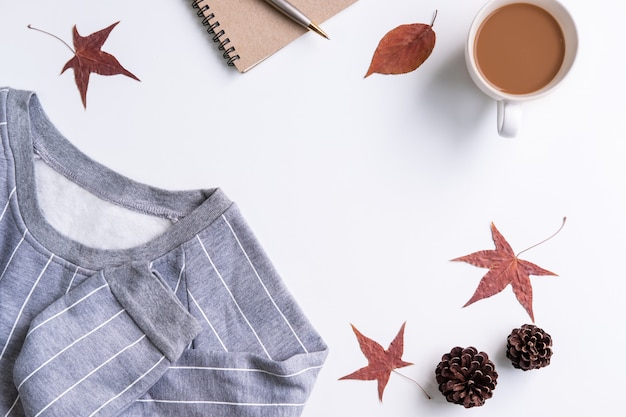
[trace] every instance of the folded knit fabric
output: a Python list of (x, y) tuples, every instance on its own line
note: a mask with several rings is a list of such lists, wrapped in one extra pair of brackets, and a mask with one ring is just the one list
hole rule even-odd
[[(0, 87), (0, 413), (0, 417), (173, 416), (300, 416), (328, 352), (325, 344), (292, 297), (235, 204), (219, 189), (171, 192), (137, 183), (112, 171), (87, 157), (67, 141), (50, 122), (33, 93)], [(52, 226), (39, 203), (38, 192), (49, 183), (39, 182), (37, 163), (43, 163), (103, 202), (164, 220), (168, 226), (144, 243), (122, 248), (97, 248), (69, 235), (98, 241), (93, 228), (111, 228), (99, 215), (103, 212), (88, 204), (82, 213), (93, 218), (70, 223), (91, 226), (65, 233)]]

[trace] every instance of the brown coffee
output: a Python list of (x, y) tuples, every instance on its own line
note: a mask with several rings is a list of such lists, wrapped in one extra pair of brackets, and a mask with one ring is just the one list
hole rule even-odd
[(477, 65), (484, 78), (500, 91), (511, 94), (526, 94), (534, 92), (547, 85), (557, 74), (563, 62), (565, 53), (565, 41), (561, 27), (552, 15), (542, 8), (528, 3), (514, 3), (499, 8), (486, 18), (478, 30), (474, 44), (474, 52)]

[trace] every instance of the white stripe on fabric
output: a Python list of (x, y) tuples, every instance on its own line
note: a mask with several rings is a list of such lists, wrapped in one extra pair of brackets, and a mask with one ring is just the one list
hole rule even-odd
[(59, 395), (38, 412), (34, 417), (38, 417), (40, 415), (51, 406), (72, 390), (98, 371), (100, 369), (130, 348), (139, 343), (147, 337), (144, 333), (140, 338), (128, 345), (112, 356), (104, 362), (99, 365)]
[(101, 406), (87, 417), (92, 417), (100, 411), (109, 404), (124, 394), (128, 390), (138, 383), (157, 367), (165, 358), (164, 354), (153, 366), (138, 378), (130, 384), (123, 390), (118, 394), (113, 397), (103, 404)]
[(205, 313), (189, 290), (186, 291), (194, 303), (200, 311), (203, 317), (215, 335), (225, 351), (228, 352), (227, 348), (220, 337)]
[(17, 397), (9, 409), (4, 416), (4, 417), (8, 417), (17, 404), (20, 398), (19, 393)]
[(227, 368), (213, 367), (191, 366), (173, 366), (168, 369), (174, 370), (199, 370), (216, 371), (239, 372), (257, 372), (266, 374), (274, 376), (280, 378), (289, 378), (294, 377), (313, 370), (317, 370), (322, 368), (321, 364), (320, 366), (316, 366), (305, 368), (299, 371), (289, 374), (280, 374), (261, 369), (247, 368)]
[(301, 340), (296, 333), (290, 322), (278, 306), (274, 299), (265, 285), (259, 274), (257, 270), (253, 264), (246, 251), (243, 247), (236, 233), (231, 225), (222, 213), (222, 218), (229, 228), (239, 247), (244, 255), (262, 287), (275, 308), (283, 319), (302, 348), (305, 353), (309, 353), (307, 349)]
[(182, 250), (182, 264), (183, 262), (181, 269), (179, 273), (178, 280), (174, 290), (174, 294), (176, 294), (179, 288), (186, 266), (185, 252), (186, 251)]
[(302, 407), (306, 405), (306, 403), (242, 403), (222, 401), (206, 400), (207, 401), (197, 400), (170, 400), (148, 399), (138, 399), (137, 402), (152, 402), (156, 403), (179, 404), (219, 405), (239, 406), (250, 407)]
[(1, 281), (3, 277), (12, 261), (12, 260), (16, 253), (19, 248), (25, 239), (25, 237), (29, 230), (25, 230), (23, 235), (13, 251), (3, 271), (0, 275), (0, 279)]
[(2, 212), (1, 214), (0, 212), (0, 221), (2, 220), (10, 204), (11, 199), (16, 190), (16, 187), (14, 187), (9, 194), (7, 201)]
[(67, 294), (70, 291), (76, 276), (77, 276), (79, 269), (79, 267), (77, 266), (69, 283), (65, 293)]
[(63, 310), (50, 317), (39, 324), (33, 328), (27, 333), (26, 338), (37, 329), (52, 320), (67, 312), (68, 311), (93, 295), (103, 288), (108, 287), (108, 283), (107, 283), (95, 289), (85, 296), (78, 300), (74, 303)]
[(245, 315), (225, 281), (213, 262), (213, 261), (205, 247), (202, 241), (197, 234), (196, 237), (200, 244), (202, 248), (212, 267), (220, 279), (235, 305), (239, 311), (242, 317), (249, 327), (253, 333), (263, 350), (270, 360), (272, 359), (269, 353), (260, 339), (258, 335)]
[(96, 327), (74, 341), (58, 352), (47, 360), (23, 379), (17, 388), (19, 390), (27, 380), (31, 378), (35, 374), (64, 352), (66, 351), (77, 343), (86, 338), (98, 330), (106, 325), (117, 317), (125, 311), (125, 309), (122, 309), (111, 317)]
[(0, 125), (7, 125), (7, 122), (0, 122)]
[(23, 312), (24, 309), (39, 282), (49, 265), (55, 255), (52, 254), (43, 268), (27, 296), (20, 309), (17, 317), (12, 327), (6, 342), (3, 348), (2, 352), (0, 352), (0, 361), (7, 350), (6, 349), (11, 339)]

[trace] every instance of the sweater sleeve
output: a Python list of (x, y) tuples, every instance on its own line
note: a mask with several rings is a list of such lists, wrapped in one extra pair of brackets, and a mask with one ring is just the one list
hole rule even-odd
[(197, 417), (212, 415), (226, 417), (295, 417), (300, 416), (314, 386), (315, 381), (327, 355), (327, 347), (286, 287), (234, 205), (207, 230), (198, 235), (186, 248), (185, 283), (180, 286), (179, 295), (186, 293), (190, 311), (203, 328), (190, 347), (151, 390), (132, 406), (133, 415), (176, 415)]
[(183, 350), (200, 330), (196, 321), (166, 287), (150, 272), (149, 263), (126, 265), (94, 275), (48, 307), (33, 320), (14, 368), (14, 380), (25, 415), (29, 417), (95, 416), (104, 417), (117, 416), (156, 382), (180, 356)]

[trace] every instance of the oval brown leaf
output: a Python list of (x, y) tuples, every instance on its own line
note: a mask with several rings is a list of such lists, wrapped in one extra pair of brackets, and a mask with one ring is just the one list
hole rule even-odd
[(369, 68), (365, 76), (367, 77), (373, 73), (390, 74), (401, 74), (411, 72), (420, 66), (431, 54), (435, 46), (436, 36), (431, 24), (418, 24), (408, 24), (399, 26), (387, 33), (380, 41), (375, 51)]

